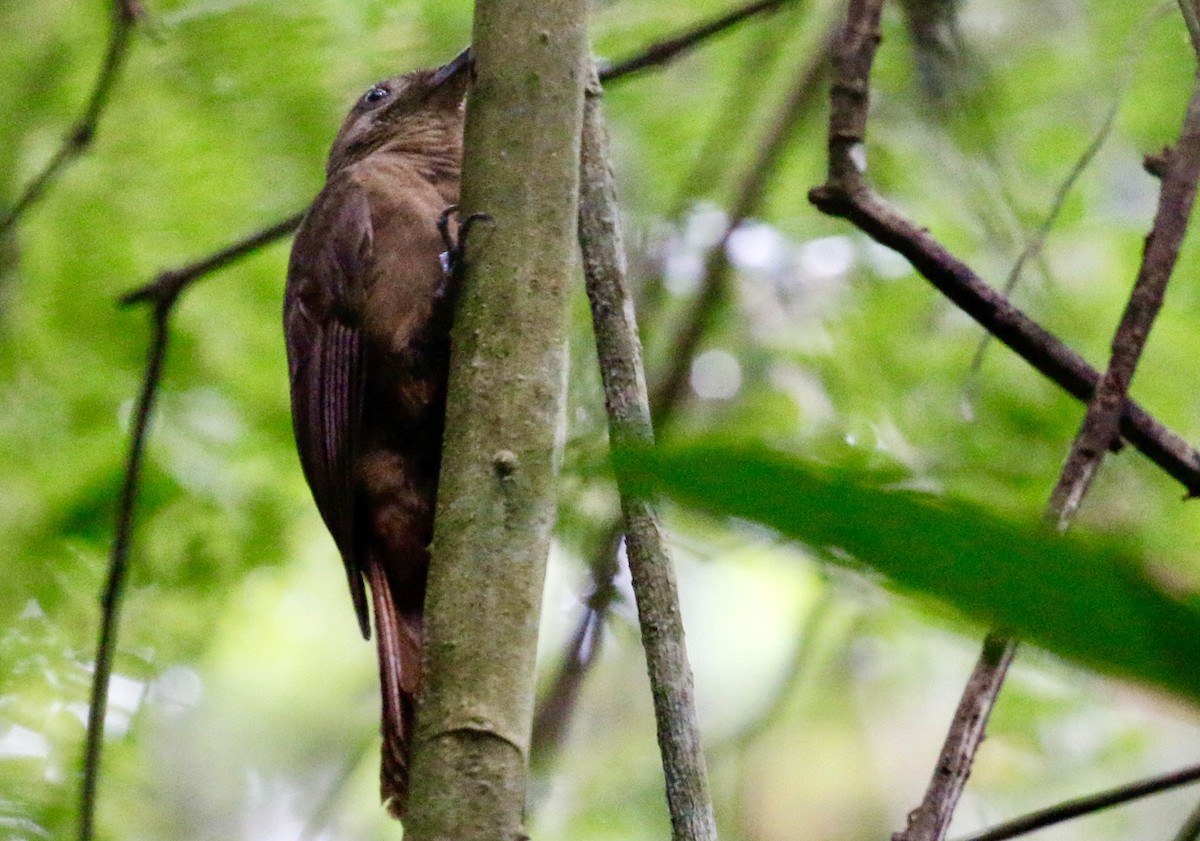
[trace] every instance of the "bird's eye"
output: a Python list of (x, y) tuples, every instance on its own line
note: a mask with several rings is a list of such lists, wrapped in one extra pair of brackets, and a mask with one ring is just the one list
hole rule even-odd
[(362, 97), (362, 101), (367, 104), (374, 104), (379, 102), (386, 98), (390, 92), (387, 88), (376, 86), (367, 91)]

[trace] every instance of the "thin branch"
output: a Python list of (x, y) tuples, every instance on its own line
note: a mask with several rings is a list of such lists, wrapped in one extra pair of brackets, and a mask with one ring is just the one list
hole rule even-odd
[[(106, 57), (96, 84), (83, 115), (45, 169), (32, 181), (16, 204), (0, 220), (0, 236), (4, 233), (30, 205), (37, 201), (60, 169), (85, 150), (94, 138), (99, 120), (125, 59), (134, 24), (145, 15), (138, 0), (118, 0), (115, 4), (114, 25)], [(758, 0), (721, 17), (656, 43), (640, 53), (602, 70), (601, 81), (612, 84), (648, 68), (665, 64), (710, 38), (753, 16), (769, 13), (794, 0)], [(175, 284), (185, 285), (219, 269), (258, 247), (293, 232), (304, 216), (301, 211), (186, 267), (162, 273), (153, 283), (163, 287)], [(122, 300), (129, 303), (142, 300), (152, 294), (148, 286), (130, 293)]]
[[(1046, 509), (1046, 520), (1061, 531), (1066, 531), (1107, 450), (1117, 442), (1121, 411), (1127, 400), (1127, 389), (1151, 326), (1158, 311), (1186, 229), (1200, 169), (1200, 83), (1195, 89), (1176, 151), (1166, 157), (1159, 211), (1146, 247), (1141, 270), (1124, 317), (1113, 342), (1113, 360), (1089, 401), (1086, 418)], [(945, 836), (985, 730), (987, 718), (997, 698), (1008, 667), (1016, 651), (1017, 639), (995, 632), (987, 638), (974, 675), (964, 691), (923, 804), (910, 814), (907, 829), (893, 837), (898, 841), (938, 841)]]
[(905, 830), (892, 834), (893, 841), (939, 841), (944, 837), (970, 773), (975, 755), (984, 738), (989, 717), (1016, 649), (1015, 640), (998, 634), (991, 634), (985, 641), (982, 653), (961, 697), (922, 803), (909, 814)]
[(4, 235), (26, 211), (39, 201), (63, 169), (87, 150), (94, 140), (101, 116), (109, 101), (110, 94), (124, 67), (135, 25), (145, 15), (138, 0), (113, 0), (112, 27), (106, 53), (94, 86), (82, 114), (43, 169), (31, 180), (14, 205), (0, 216), (0, 236)]
[(101, 603), (102, 615), (88, 716), (78, 836), (79, 841), (91, 841), (94, 830), (94, 818), (109, 687), (116, 649), (119, 618), (127, 573), (139, 479), (148, 428), (163, 368), (169, 338), (168, 320), (175, 297), (171, 296), (156, 302), (153, 312), (153, 335), (142, 385), (135, 413), (124, 477), (118, 504), (114, 541), (110, 557), (108, 579)]
[[(1162, 301), (1186, 229), (1200, 171), (1200, 82), (1198, 78), (1175, 151), (1164, 155), (1159, 209), (1147, 242), (1141, 269), (1123, 319), (1113, 340), (1113, 353), (1108, 370), (1089, 399), (1085, 419), (1046, 508), (1045, 521), (1063, 532), (1068, 528), (1108, 449), (1117, 442), (1121, 412), (1136, 365)], [(936, 775), (924, 802), (914, 815), (919, 819), (936, 808), (937, 821), (918, 829), (910, 816), (908, 839), (941, 839), (945, 835), (982, 736), (982, 725), (977, 733), (966, 730), (956, 716), (942, 752), (957, 750), (964, 761), (953, 769), (953, 785), (943, 792), (934, 791), (940, 778)], [(1002, 651), (1007, 658), (996, 671), (994, 684), (978, 692), (969, 683), (958, 709), (990, 708), (998, 695), (1007, 666), (1017, 647), (1015, 638), (992, 635), (986, 645), (977, 670), (996, 660), (989, 656), (989, 649)], [(939, 774), (946, 767), (939, 763)]]
[[(302, 210), (255, 233), (181, 268), (165, 271), (149, 284), (127, 294), (121, 299), (122, 303), (134, 303), (151, 299), (165, 293), (171, 287), (183, 287), (230, 264), (260, 247), (292, 233), (299, 225), (306, 211)], [(667, 63), (682, 52), (752, 16), (769, 12), (793, 0), (760, 0), (719, 19), (653, 45), (645, 51), (603, 71), (600, 78), (607, 83), (618, 82), (640, 70)], [(113, 80), (109, 79), (99, 86), (80, 126), (97, 121)], [(135, 19), (142, 14), (135, 0), (122, 0), (121, 9), (132, 9)], [(121, 51), (110, 48), (110, 61), (115, 60), (119, 69)], [(10, 221), (7, 217), (0, 225), (0, 235)], [(94, 129), (83, 132), (90, 137)], [(102, 80), (114, 74), (102, 75)], [(119, 58), (111, 59), (115, 53)]]
[[(532, 754), (538, 767), (546, 767), (565, 734), (582, 681), (598, 653), (599, 637), (591, 638), (603, 624), (615, 594), (612, 578), (616, 571), (615, 555), (623, 532), (620, 519), (615, 517), (599, 554), (593, 563), (593, 590), (574, 633), (568, 642), (559, 670), (542, 700), (535, 718)], [(814, 99), (830, 54), (833, 30), (825, 41), (825, 49), (807, 65), (772, 126), (755, 166), (751, 167), (736, 190), (735, 214), (722, 241), (726, 241), (736, 224), (753, 212), (795, 121)], [(706, 329), (710, 305), (698, 304), (687, 321), (693, 324), (670, 355), (674, 361), (685, 357), (689, 362), (681, 365), (682, 379), (677, 372), (678, 386), (657, 389), (650, 403), (652, 417), (666, 420), (673, 416), (684, 396), (687, 370), (694, 348)], [(715, 277), (713, 269), (707, 269), (703, 287), (724, 286), (727, 279), (727, 262), (723, 274)], [(724, 261), (724, 247), (717, 247), (709, 259)], [(611, 82), (622, 78), (623, 74), (612, 75), (611, 70), (600, 77)], [(577, 646), (581, 640), (588, 649), (584, 652)], [(695, 327), (697, 319), (706, 319), (705, 324)]]
[(669, 63), (707, 39), (726, 31), (754, 16), (772, 13), (793, 0), (755, 0), (720, 17), (655, 43), (638, 54), (600, 69), (599, 77), (602, 84), (643, 70)]
[[(937, 769), (922, 804), (910, 815), (906, 833), (913, 838), (942, 838), (947, 831), (977, 751), (985, 735), (987, 720), (1001, 690), (1008, 668), (1016, 654), (1017, 639), (993, 632), (986, 640), (972, 675), (965, 686), (938, 760)], [(1123, 98), (1123, 86), (1118, 91), (1100, 129), (1059, 186), (1050, 209), (1039, 228), (1020, 254), (1003, 286), (1003, 295), (1010, 295), (1018, 283), (1025, 264), (1039, 255), (1071, 189), (1102, 147), (1113, 127)], [(985, 332), (977, 347), (970, 369), (974, 375), (979, 371), (993, 333)]]
[(737, 189), (722, 237), (709, 253), (699, 291), (683, 320), (683, 328), (677, 332), (666, 373), (657, 381), (650, 398), (656, 427), (663, 429), (670, 423), (685, 391), (693, 358), (710, 327), (716, 311), (727, 293), (730, 271), (726, 247), (735, 229), (760, 206), (765, 194), (765, 187), (774, 173), (800, 119), (807, 113), (819, 94), (827, 73), (838, 26), (833, 26), (822, 39), (820, 46), (802, 66), (777, 115), (758, 144), (759, 152)]
[[(103, 617), (91, 698), (80, 819), (80, 841), (91, 839), (109, 681), (115, 648), (131, 539), (133, 512), (148, 423), (161, 375), (168, 339), (168, 315), (178, 297), (191, 283), (222, 269), (261, 248), (292, 233), (303, 219), (303, 210), (185, 266), (160, 273), (153, 281), (128, 293), (120, 299), (122, 305), (152, 302), (155, 309), (155, 330), (134, 428), (118, 517), (118, 523), (103, 604)], [(115, 5), (114, 26), (103, 66), (83, 116), (43, 171), (30, 184), (15, 205), (0, 221), (0, 235), (13, 225), (21, 215), (41, 197), (57, 173), (90, 145), (112, 88), (124, 64), (133, 27), (143, 14), (137, 0), (119, 0)], [(760, 0), (713, 21), (656, 44), (643, 53), (604, 70), (603, 78), (611, 83), (645, 69), (666, 63), (703, 41), (755, 15), (773, 11), (789, 0)], [(577, 685), (595, 653), (588, 658), (565, 666), (561, 681)], [(611, 599), (603, 599), (590, 606), (584, 624), (596, 632)]]
[(290, 232), (299, 224), (299, 215), (257, 233), (212, 255), (180, 268), (163, 272), (152, 282), (122, 297), (119, 303), (124, 306), (140, 303), (150, 303), (153, 314), (153, 333), (134, 421), (117, 513), (113, 547), (110, 556), (108, 576), (101, 602), (102, 616), (90, 699), (84, 757), (78, 841), (89, 841), (92, 837), (110, 680), (117, 646), (120, 612), (123, 601), (139, 482), (149, 424), (161, 377), (169, 338), (169, 316), (181, 294), (192, 281), (226, 266)]
[[(101, 723), (106, 713), (108, 685), (115, 646), (128, 557), (133, 504), (137, 491), (137, 477), (127, 469), (122, 501), (129, 511), (120, 515), (103, 605), (104, 611), (90, 706), (80, 823), (80, 841), (91, 839), (102, 739)], [(189, 264), (160, 273), (153, 281), (128, 293), (120, 299), (123, 305), (151, 302), (164, 314), (161, 329), (154, 337), (138, 417), (148, 423), (167, 343), (166, 316), (177, 297), (193, 282), (222, 269), (261, 248), (292, 233), (303, 219), (303, 210)], [(53, 177), (90, 143), (111, 89), (124, 62), (134, 22), (143, 14), (136, 0), (120, 0), (105, 62), (83, 117), (46, 169), (32, 182), (16, 205), (0, 222), (0, 235), (41, 196)], [(648, 51), (607, 69), (603, 78), (612, 83), (646, 68), (666, 63), (697, 44), (754, 15), (771, 11), (789, 0), (772, 0), (753, 4), (693, 30), (652, 46)], [(145, 426), (140, 426), (131, 444), (130, 468), (139, 468), (145, 441)], [(563, 682), (578, 684), (590, 664), (590, 660), (564, 666)], [(597, 629), (608, 606), (601, 608), (589, 606), (584, 622)], [(565, 714), (560, 707), (561, 726), (555, 738), (560, 738), (572, 704), (567, 704)]]
[[(827, 183), (810, 191), (809, 198), (822, 212), (847, 219), (872, 238), (904, 256), (923, 277), (971, 317), (1040, 372), (1078, 400), (1090, 400), (1101, 376), (1081, 357), (1019, 309), (953, 255), (924, 229), (911, 222), (872, 192), (855, 160), (862, 155), (867, 113), (867, 81), (878, 38), (878, 13), (882, 0), (854, 0), (850, 20), (857, 22), (853, 37), (843, 47), (833, 91), (830, 137), (830, 169)], [(1200, 454), (1178, 435), (1164, 426), (1132, 400), (1125, 400), (1120, 421), (1120, 435), (1185, 487), (1190, 495), (1200, 495)], [(875, 29), (863, 29), (863, 6), (874, 11)]]
[[(695, 708), (692, 677), (687, 654), (674, 570), (653, 502), (630, 495), (618, 470), (629, 562), (652, 692), (674, 841), (715, 841), (717, 836)], [(581, 161), (579, 235), (603, 381), (611, 445), (616, 450), (652, 445), (653, 430), (632, 300), (627, 287), (625, 260), (603, 119), (599, 104), (600, 87), (594, 76), (586, 100)]]
[[(129, 293), (122, 298), (122, 303), (134, 303), (150, 299), (164, 293), (171, 287), (181, 287), (223, 268), (260, 247), (290, 234), (299, 226), (306, 210), (302, 210), (290, 216), (186, 266), (161, 273), (153, 282)], [(600, 78), (607, 83), (619, 82), (637, 71), (669, 62), (686, 50), (752, 16), (769, 12), (793, 0), (761, 0), (726, 15), (719, 19), (653, 45), (645, 51), (604, 70)], [(93, 122), (98, 116), (98, 107), (94, 105), (87, 111)], [(140, 9), (133, 0), (124, 0), (132, 9)], [(93, 98), (93, 102), (104, 102), (109, 81), (105, 89), (105, 96)], [(670, 50), (667, 45), (675, 45)], [(4, 225), (0, 224), (0, 234)]]
[(1141, 267), (1127, 306), (1112, 342), (1112, 353), (1108, 368), (1096, 388), (1052, 499), (1059, 530), (1063, 529), (1086, 493), (1109, 447), (1118, 440), (1120, 417), (1135, 370), (1163, 300), (1189, 222), (1200, 172), (1200, 79), (1198, 75), (1176, 146), (1155, 159), (1154, 167), (1163, 166), (1159, 204), (1151, 232), (1147, 238)]
[[(914, 225), (869, 193), (851, 194), (827, 192), (823, 186), (810, 193), (810, 198), (823, 212), (847, 218), (875, 240), (904, 255), (927, 280), (1008, 347), (1077, 400), (1088, 401), (1101, 377), (1086, 361), (1025, 314), (950, 253), (926, 231)], [(1120, 421), (1121, 436), (1186, 488), (1189, 495), (1200, 495), (1200, 453), (1133, 401), (1126, 399)]]
[[(1104, 119), (1092, 140), (1076, 161), (1056, 192), (1050, 208), (1038, 229), (1027, 241), (1002, 286), (1003, 294), (1011, 296), (1019, 283), (1025, 264), (1037, 259), (1044, 275), (1049, 273), (1042, 253), (1046, 242), (1070, 192), (1104, 145), (1114, 127), (1126, 94), (1135, 76), (1137, 59), (1145, 54), (1147, 39), (1154, 23), (1170, 11), (1169, 6), (1161, 6), (1147, 10), (1128, 39), (1122, 61), (1125, 66), (1115, 79), (1113, 86), (1115, 91)], [(966, 404), (970, 403), (986, 351), (992, 340), (991, 334), (984, 331), (970, 365), (965, 398)], [(987, 156), (994, 169), (999, 169), (999, 162), (992, 153)], [(1013, 200), (1005, 189), (1006, 204), (1012, 206)]]
[(550, 686), (539, 703), (533, 720), (530, 759), (531, 768), (540, 771), (550, 768), (566, 737), (570, 722), (576, 708), (584, 679), (599, 655), (607, 607), (596, 608), (587, 603), (566, 648), (566, 652)]
[[(865, 179), (865, 137), (869, 108), (870, 72), (880, 40), (880, 19), (884, 0), (852, 0), (840, 45), (832, 94), (829, 139), (829, 170), (826, 184), (811, 191), (810, 200), (825, 213), (846, 218), (870, 236), (905, 256), (931, 283), (996, 336), (1077, 397), (1091, 401), (1102, 378), (1083, 361), (945, 250), (929, 233), (910, 222), (876, 196)], [(944, 838), (986, 728), (987, 721), (1016, 648), (1016, 640), (996, 631), (987, 638), (978, 665), (962, 697), (922, 804), (910, 815), (906, 829), (894, 835), (894, 841), (939, 841)], [(1195, 494), (1200, 464), (1191, 448), (1157, 424), (1144, 426), (1151, 419), (1129, 402), (1121, 388), (1113, 401), (1111, 434), (1100, 443), (1103, 449), (1117, 444), (1117, 428)], [(1058, 500), (1052, 499), (1050, 509), (1061, 520), (1068, 520), (1071, 513), (1058, 510)], [(1172, 159), (1168, 169), (1191, 171), (1191, 166)], [(1139, 311), (1157, 307), (1141, 304)], [(1173, 194), (1175, 206), (1183, 199)]]
[(176, 297), (184, 291), (192, 282), (217, 271), (290, 234), (300, 225), (306, 211), (302, 211), (251, 234), (211, 254), (181, 267), (161, 272), (153, 281), (122, 296), (119, 302), (123, 305), (159, 301)]
[(1002, 841), (1048, 827), (1056, 824), (1200, 781), (1200, 764), (1162, 775), (1128, 784), (1106, 791), (1067, 801), (1000, 824), (987, 830), (956, 839), (956, 841)]

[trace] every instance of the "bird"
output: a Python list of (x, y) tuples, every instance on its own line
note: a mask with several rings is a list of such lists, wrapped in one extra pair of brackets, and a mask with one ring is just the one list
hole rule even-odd
[(449, 220), (459, 194), (466, 90), (473, 70), (469, 49), (442, 67), (408, 72), (376, 83), (357, 100), (342, 124), (329, 153), (325, 185), (308, 210), (293, 243), (288, 266), (283, 315), (294, 432), (301, 465), (317, 507), (342, 557), (360, 630), (369, 640), (373, 612), (382, 702), (381, 800), (393, 817), (402, 818), (406, 809), (416, 701), (422, 683), (423, 607), (442, 447), (451, 325), (457, 284)]

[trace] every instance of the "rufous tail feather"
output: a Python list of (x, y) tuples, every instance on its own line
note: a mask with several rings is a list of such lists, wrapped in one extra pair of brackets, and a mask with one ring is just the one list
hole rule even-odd
[(410, 747), (414, 732), (415, 706), (421, 678), (421, 654), (423, 635), (422, 617), (418, 612), (402, 613), (396, 609), (388, 577), (380, 564), (373, 561), (369, 564), (368, 576), (374, 609), (382, 703), (381, 799), (395, 818), (403, 817), (407, 804)]

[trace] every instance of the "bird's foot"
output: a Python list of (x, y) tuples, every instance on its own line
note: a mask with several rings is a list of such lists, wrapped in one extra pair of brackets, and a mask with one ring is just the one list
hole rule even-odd
[(465, 246), (471, 229), (475, 223), (482, 220), (491, 221), (492, 217), (486, 213), (474, 213), (459, 222), (456, 233), (451, 233), (450, 218), (458, 213), (458, 205), (450, 205), (439, 216), (437, 226), (446, 250), (439, 255), (445, 279), (441, 292), (444, 296), (447, 287), (460, 281), (465, 270)]

